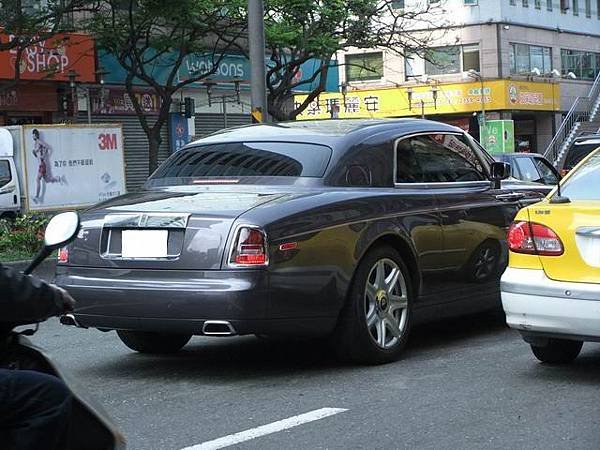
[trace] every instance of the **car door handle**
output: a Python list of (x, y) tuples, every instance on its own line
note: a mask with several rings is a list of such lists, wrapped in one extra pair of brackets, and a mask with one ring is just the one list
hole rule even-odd
[(495, 196), (498, 200), (506, 202), (517, 201), (522, 199), (526, 196), (525, 195), (524, 193), (518, 193), (515, 192), (511, 193), (499, 194)]

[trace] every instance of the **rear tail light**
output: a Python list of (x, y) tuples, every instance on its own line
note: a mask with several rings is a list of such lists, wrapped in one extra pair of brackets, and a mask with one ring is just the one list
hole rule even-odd
[(69, 259), (69, 252), (67, 247), (63, 247), (58, 250), (58, 263), (63, 264), (64, 264), (68, 263)]
[(563, 254), (564, 250), (563, 244), (557, 234), (550, 228), (537, 223), (521, 221), (517, 221), (512, 223), (509, 229), (507, 238), (510, 250), (517, 253), (533, 254), (543, 256), (559, 256)]
[(229, 262), (235, 266), (266, 266), (268, 261), (266, 234), (261, 229), (253, 227), (239, 227), (236, 238)]

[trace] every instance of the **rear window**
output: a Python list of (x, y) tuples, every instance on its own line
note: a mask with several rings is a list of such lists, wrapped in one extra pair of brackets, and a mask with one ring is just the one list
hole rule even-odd
[(600, 146), (600, 141), (590, 143), (581, 143), (583, 144), (574, 143), (568, 152), (564, 167), (566, 169), (570, 170), (588, 155), (594, 150)]
[(331, 148), (323, 145), (303, 143), (273, 142), (246, 142), (244, 143), (228, 143), (204, 145), (179, 151), (162, 164), (149, 181), (164, 181), (172, 180), (181, 183), (185, 180), (191, 184), (194, 179), (205, 177), (261, 177), (265, 176), (286, 177), (323, 177), (332, 153)]
[(575, 173), (562, 185), (562, 195), (567, 197), (572, 200), (600, 200), (600, 152), (597, 152), (582, 166), (577, 169)]

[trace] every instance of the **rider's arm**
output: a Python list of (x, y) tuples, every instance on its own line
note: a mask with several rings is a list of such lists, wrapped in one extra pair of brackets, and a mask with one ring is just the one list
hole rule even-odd
[(64, 303), (63, 294), (59, 289), (48, 284), (35, 277), (22, 275), (21, 273), (0, 265), (0, 322), (24, 323), (28, 321), (34, 322), (44, 320), (49, 317), (61, 314), (64, 310)]

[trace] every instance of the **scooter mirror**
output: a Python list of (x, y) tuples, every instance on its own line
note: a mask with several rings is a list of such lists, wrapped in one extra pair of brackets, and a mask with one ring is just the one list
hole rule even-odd
[(48, 224), (45, 231), (44, 244), (48, 250), (53, 251), (65, 245), (75, 238), (79, 230), (80, 224), (80, 220), (78, 214), (75, 212), (67, 212), (56, 215), (52, 218)]

